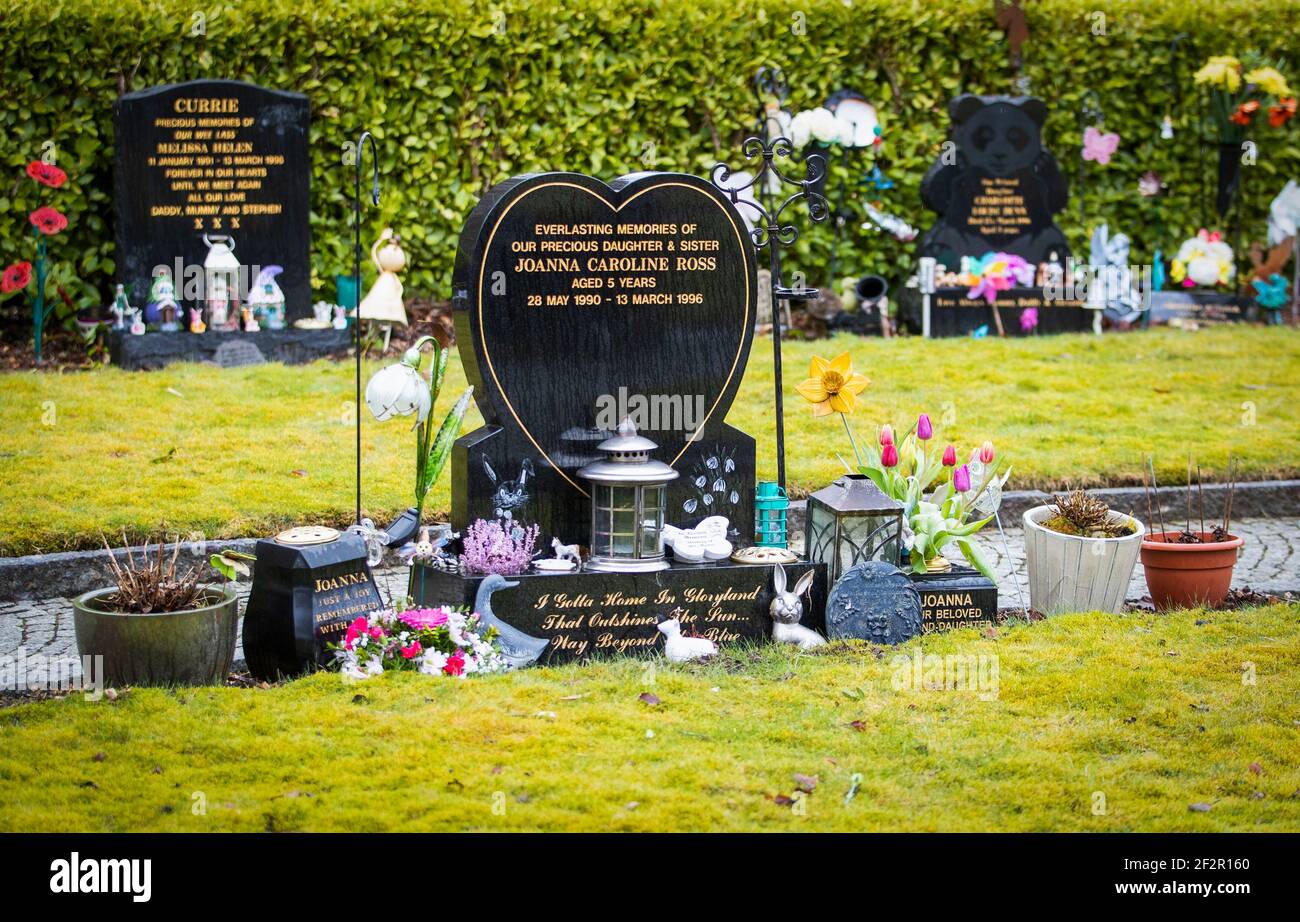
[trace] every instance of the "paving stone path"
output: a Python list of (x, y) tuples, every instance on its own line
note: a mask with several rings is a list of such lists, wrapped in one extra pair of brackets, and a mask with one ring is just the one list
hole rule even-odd
[[(1246, 538), (1234, 575), (1233, 586), (1267, 593), (1300, 592), (1300, 519), (1253, 519), (1234, 523), (1234, 532)], [(47, 600), (0, 603), (0, 657), (12, 657), (22, 648), (27, 656), (65, 657), (77, 655), (71, 603), (66, 597)], [(1028, 589), (1023, 552), (1023, 531), (1018, 528), (1005, 529), (1011, 557), (1007, 557), (995, 528), (988, 527), (979, 538), (999, 577), (1001, 607), (1018, 607), (1017, 581), (1028, 598)], [(386, 598), (405, 593), (407, 577), (406, 568), (381, 569), (374, 573), (381, 592)], [(1127, 597), (1136, 601), (1147, 594), (1141, 564), (1136, 567)], [(246, 598), (249, 586), (246, 581), (239, 583), (241, 601)], [(242, 663), (242, 644), (235, 657)]]

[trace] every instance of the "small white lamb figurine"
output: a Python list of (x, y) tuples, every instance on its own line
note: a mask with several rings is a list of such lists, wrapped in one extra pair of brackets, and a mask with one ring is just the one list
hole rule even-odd
[(580, 568), (582, 563), (578, 544), (572, 544), (566, 545), (561, 543), (557, 537), (553, 537), (551, 543), (554, 553), (555, 559), (569, 560), (573, 563), (575, 567)]
[(715, 655), (717, 651), (716, 643), (706, 638), (681, 636), (680, 622), (674, 618), (669, 618), (658, 623), (658, 630), (665, 635), (665, 656), (670, 662), (679, 663), (701, 660)]
[(812, 568), (796, 582), (793, 591), (786, 591), (787, 577), (783, 566), (777, 563), (774, 574), (775, 595), (770, 606), (770, 615), (773, 621), (772, 638), (775, 642), (795, 645), (804, 650), (824, 645), (826, 640), (814, 631), (799, 624), (803, 611), (801, 597), (810, 587), (816, 573)]

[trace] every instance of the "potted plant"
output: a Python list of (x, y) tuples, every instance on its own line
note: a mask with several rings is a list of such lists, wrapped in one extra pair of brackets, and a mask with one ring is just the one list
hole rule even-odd
[[(1160, 532), (1148, 535), (1141, 545), (1141, 557), (1150, 596), (1157, 611), (1200, 606), (1217, 607), (1226, 598), (1243, 538), (1230, 534), (1231, 510), (1235, 474), (1230, 484), (1222, 522), (1206, 531), (1203, 503), (1200, 510), (1200, 531), (1191, 530), (1193, 486), (1188, 461), (1187, 516), (1184, 530), (1165, 530), (1162, 511), (1157, 503), (1156, 510), (1160, 520)], [(1200, 473), (1198, 465), (1196, 492), (1200, 496)], [(1153, 464), (1151, 470), (1153, 492), (1156, 488)]]
[(152, 556), (147, 546), (138, 558), (127, 548), (125, 565), (109, 556), (115, 586), (89, 592), (74, 600), (74, 622), (79, 653), (83, 656), (102, 656), (102, 677), (107, 685), (201, 685), (222, 683), (230, 672), (238, 631), (238, 599), (234, 587), (201, 585), (202, 563), (178, 573), (179, 543), (168, 557), (161, 542)]
[(1023, 516), (1031, 608), (1046, 615), (1069, 611), (1119, 611), (1123, 606), (1132, 574), (1137, 562), (1145, 529), (1134, 517), (1110, 510), (1106, 503), (1081, 490), (1075, 490), (1047, 504), (1028, 509)]

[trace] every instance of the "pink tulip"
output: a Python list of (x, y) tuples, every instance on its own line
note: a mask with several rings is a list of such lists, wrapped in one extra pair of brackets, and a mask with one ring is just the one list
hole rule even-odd
[(896, 467), (899, 461), (899, 454), (896, 446), (891, 442), (884, 445), (881, 455), (881, 463), (886, 468), (892, 468)]
[(960, 467), (955, 469), (953, 473), (953, 480), (954, 488), (959, 492), (965, 492), (970, 490), (971, 486), (971, 482), (969, 470), (965, 464)]
[(980, 448), (979, 455), (981, 462), (987, 465), (992, 462), (995, 456), (994, 447), (991, 441), (985, 440)]
[(942, 460), (943, 465), (947, 467), (953, 467), (956, 463), (956, 452), (954, 444), (949, 444), (946, 448), (943, 455)]
[(927, 441), (933, 437), (933, 429), (929, 414), (921, 413), (918, 419), (916, 434), (918, 439), (923, 441)]
[(880, 444), (883, 446), (894, 444), (894, 437), (892, 428), (890, 425), (886, 424), (882, 426), (879, 437)]

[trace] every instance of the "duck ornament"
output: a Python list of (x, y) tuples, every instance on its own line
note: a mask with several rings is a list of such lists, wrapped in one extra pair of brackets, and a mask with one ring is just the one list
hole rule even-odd
[(498, 574), (489, 574), (482, 580), (475, 597), (474, 612), (478, 614), (480, 629), (496, 628), (503, 657), (511, 668), (522, 668), (534, 664), (548, 646), (549, 639), (533, 637), (499, 619), (492, 610), (491, 599), (493, 593), (502, 588), (512, 588), (518, 586), (518, 581), (510, 581)]

